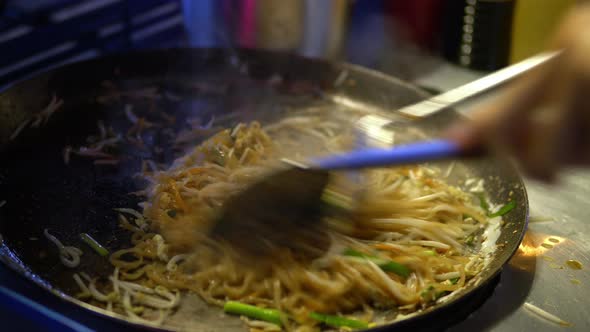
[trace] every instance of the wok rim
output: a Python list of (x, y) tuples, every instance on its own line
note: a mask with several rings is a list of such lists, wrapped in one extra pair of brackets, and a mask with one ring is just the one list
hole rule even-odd
[[(92, 66), (103, 62), (112, 61), (118, 58), (132, 58), (148, 54), (164, 56), (168, 53), (177, 51), (216, 52), (232, 55), (233, 52), (245, 52), (255, 56), (269, 56), (278, 55), (294, 57), (301, 61), (318, 63), (323, 66), (329, 66), (342, 70), (348, 70), (367, 77), (372, 80), (400, 86), (412, 91), (423, 98), (430, 96), (427, 92), (412, 84), (379, 71), (340, 61), (330, 61), (312, 58), (275, 51), (269, 51), (243, 48), (233, 51), (217, 48), (172, 48), (167, 49), (143, 50), (110, 55), (64, 65), (27, 77), (5, 87), (0, 92), (0, 96), (42, 76), (51, 76), (76, 66)], [(518, 236), (516, 241), (511, 242), (504, 246), (501, 261), (497, 268), (492, 269), (488, 266), (477, 276), (481, 277), (481, 282), (474, 286), (463, 290), (451, 299), (427, 308), (414, 316), (367, 329), (366, 331), (383, 331), (393, 328), (402, 328), (406, 325), (417, 323), (422, 320), (428, 320), (433, 314), (441, 312), (460, 304), (461, 300), (473, 295), (494, 280), (514, 255), (518, 249), (527, 229), (529, 220), (529, 203), (527, 191), (522, 177), (511, 163), (508, 167), (514, 175), (519, 193), (523, 199), (523, 205), (518, 206), (522, 211), (525, 217), (517, 231)], [(157, 326), (133, 321), (126, 316), (89, 304), (59, 290), (46, 281), (35, 274), (16, 264), (11, 259), (6, 257), (5, 251), (13, 252), (10, 248), (4, 244), (0, 235), (0, 260), (7, 267), (9, 271), (45, 290), (66, 303), (72, 304), (99, 317), (104, 318), (138, 328), (154, 331), (177, 331), (165, 325)], [(448, 109), (444, 112), (450, 112), (459, 117), (464, 117), (452, 109)], [(395, 113), (395, 109), (390, 111)], [(452, 323), (457, 324), (457, 320)]]

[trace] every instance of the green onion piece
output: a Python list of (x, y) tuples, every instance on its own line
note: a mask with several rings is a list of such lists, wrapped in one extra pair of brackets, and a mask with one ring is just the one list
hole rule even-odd
[(347, 256), (363, 258), (368, 260), (374, 263), (378, 266), (384, 271), (388, 272), (392, 272), (402, 277), (406, 278), (411, 274), (411, 270), (406, 266), (402, 264), (389, 260), (380, 258), (373, 256), (367, 255), (355, 250), (348, 248), (343, 253), (343, 255)]
[(450, 291), (436, 291), (434, 287), (432, 285), (420, 292), (420, 296), (426, 301), (434, 301), (442, 297), (451, 293)]
[(435, 300), (434, 286), (430, 286), (429, 287), (421, 291), (420, 296), (422, 298), (426, 301), (431, 301)]
[(80, 233), (80, 238), (102, 257), (109, 255), (109, 251), (89, 235), (90, 234), (84, 233)]
[(282, 326), (282, 322), (281, 317), (284, 315), (278, 310), (274, 309), (262, 308), (255, 306), (242, 303), (235, 301), (229, 301), (224, 304), (224, 311), (227, 313), (242, 315), (251, 318), (265, 321), (273, 323), (277, 325)]
[(423, 253), (424, 254), (428, 256), (437, 256), (437, 255), (436, 251), (432, 250), (424, 250)]
[(490, 210), (489, 203), (488, 205), (485, 195), (482, 193), (480, 193), (476, 196), (479, 198), (480, 202), (480, 206), (486, 213), (487, 215), (489, 212), (489, 208)]
[(327, 325), (334, 327), (348, 327), (358, 329), (365, 329), (369, 327), (369, 323), (359, 320), (343, 317), (341, 316), (327, 315), (313, 312), (309, 314), (309, 317), (313, 319), (321, 322)]
[(393, 261), (391, 261), (381, 264), (377, 264), (382, 270), (388, 272), (392, 272), (405, 278), (409, 276), (411, 272), (409, 268), (404, 265), (401, 264)]
[(460, 279), (459, 277), (455, 277), (457, 278), (452, 278), (448, 280), (454, 285), (457, 284)]
[(470, 235), (464, 239), (465, 243), (465, 244), (469, 246), (473, 246), (474, 245), (474, 241), (475, 239), (474, 235)]
[(363, 258), (367, 257), (367, 255), (353, 249), (348, 248), (344, 250), (343, 255), (347, 256), (358, 257), (363, 257)]
[(510, 201), (499, 209), (498, 211), (489, 215), (490, 218), (501, 216), (505, 215), (516, 207), (516, 202), (514, 201)]

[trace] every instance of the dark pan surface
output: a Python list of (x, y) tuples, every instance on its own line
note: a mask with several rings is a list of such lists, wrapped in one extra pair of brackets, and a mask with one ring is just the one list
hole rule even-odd
[[(0, 200), (8, 201), (0, 210), (0, 260), (25, 277), (62, 298), (102, 314), (107, 312), (74, 300), (71, 296), (78, 292), (72, 278), (72, 272), (84, 271), (92, 275), (107, 276), (113, 270), (106, 259), (97, 255), (79, 241), (78, 234), (84, 232), (91, 234), (100, 242), (112, 250), (129, 246), (129, 233), (119, 228), (114, 208), (135, 206), (139, 199), (128, 193), (142, 189), (143, 184), (133, 177), (145, 158), (167, 164), (180, 154), (170, 143), (171, 132), (178, 132), (185, 127), (187, 118), (199, 119), (204, 125), (215, 116), (216, 122), (231, 124), (240, 121), (259, 119), (271, 121), (296, 108), (339, 103), (343, 99), (383, 112), (419, 101), (426, 95), (409, 85), (378, 73), (353, 66), (306, 59), (286, 54), (246, 50), (231, 52), (214, 49), (176, 49), (115, 56), (69, 65), (17, 84), (0, 94)], [(488, 269), (482, 273), (480, 286), (484, 285), (496, 275), (518, 247), (526, 226), (528, 211), (526, 192), (519, 176), (507, 162), (491, 159), (460, 163), (455, 181), (477, 176), (485, 178), (492, 201), (499, 203), (515, 198), (519, 207), (506, 216), (506, 224), (498, 241), (500, 245)], [(120, 152), (127, 157), (116, 166), (94, 165), (92, 160), (73, 156), (69, 165), (64, 164), (63, 147), (87, 145), (87, 136), (97, 134), (97, 120), (112, 124), (116, 131), (125, 132), (131, 125), (124, 112), (126, 104), (132, 104), (134, 112), (160, 123), (167, 123), (158, 111), (177, 117), (175, 121), (144, 133), (145, 150), (126, 144)], [(187, 296), (180, 310), (161, 328), (216, 331), (245, 330), (240, 321), (234, 318), (219, 319), (221, 314), (218, 308), (209, 309), (193, 296)], [(423, 323), (436, 319), (442, 326), (462, 317), (461, 303), (472, 297), (474, 288), (469, 288), (457, 299), (434, 307), (425, 313), (393, 325), (399, 329), (429, 327)], [(60, 264), (55, 247), (42, 235), (45, 228), (67, 243), (84, 249), (82, 264), (78, 269), (69, 269)], [(14, 140), (9, 138), (21, 123), (45, 107), (54, 95), (64, 101), (63, 107), (39, 128), (26, 128)], [(145, 96), (125, 96), (106, 105), (98, 101), (106, 95), (113, 96), (113, 86), (119, 91), (137, 91), (152, 87), (156, 93)], [(421, 126), (430, 133), (435, 133), (457, 116), (450, 110)]]

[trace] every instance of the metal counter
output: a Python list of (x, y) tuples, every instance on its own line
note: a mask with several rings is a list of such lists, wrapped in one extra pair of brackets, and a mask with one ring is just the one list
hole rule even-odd
[[(499, 331), (503, 332), (520, 331), (590, 331), (590, 225), (590, 170), (573, 170), (562, 173), (556, 184), (550, 185), (531, 180), (525, 179), (530, 205), (529, 229), (519, 250), (502, 272), (500, 281), (492, 296), (477, 310), (464, 321), (448, 330), (453, 332), (468, 331)], [(484, 74), (442, 63), (432, 71), (417, 77), (414, 82), (418, 84), (445, 91), (478, 78)], [(562, 326), (548, 321), (524, 307), (524, 303), (530, 303), (568, 322), (572, 326)], [(477, 100), (456, 108), (463, 113), (467, 113), (493, 94), (489, 94)], [(567, 264), (568, 259), (581, 263), (581, 269), (574, 269)]]

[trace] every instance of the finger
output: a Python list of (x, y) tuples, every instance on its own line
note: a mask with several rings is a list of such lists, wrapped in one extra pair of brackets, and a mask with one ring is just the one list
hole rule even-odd
[(534, 116), (529, 119), (531, 124), (526, 143), (518, 154), (519, 160), (526, 174), (535, 178), (546, 181), (552, 181), (558, 168), (561, 163), (560, 156), (560, 149), (562, 137), (561, 133), (562, 125), (559, 118), (562, 116), (562, 112), (554, 107), (546, 106), (543, 110), (539, 110)]
[(553, 82), (552, 92), (546, 102), (541, 109), (534, 113), (531, 119), (534, 123), (529, 142), (522, 154), (521, 162), (529, 174), (535, 177), (547, 180), (552, 179), (558, 169), (567, 164), (575, 164), (584, 163), (590, 159), (590, 131), (590, 100), (586, 97), (590, 88), (590, 70), (584, 70), (584, 65), (575, 61), (576, 49), (564, 56), (560, 74)]
[(525, 133), (526, 139), (516, 154), (527, 174), (535, 178), (547, 181), (553, 180), (556, 171), (564, 162), (564, 158), (567, 154), (564, 149), (568, 147), (569, 135), (568, 129), (571, 129), (571, 119), (573, 115), (569, 104), (575, 96), (573, 92), (577, 82), (576, 72), (572, 69), (571, 60), (568, 56), (564, 55), (560, 58), (559, 73), (554, 75), (551, 80), (551, 85), (545, 92), (543, 101), (531, 115), (530, 113), (528, 120), (530, 124), (529, 128)]
[[(590, 90), (590, 71), (583, 71), (576, 73), (576, 77), (570, 85), (563, 103), (563, 117), (561, 120), (561, 125), (562, 129), (561, 133), (562, 139), (560, 150), (560, 160), (563, 164), (576, 165), (586, 165), (590, 164), (590, 99), (587, 97)], [(576, 68), (581, 68), (577, 65)]]
[[(559, 70), (563, 62), (562, 57), (558, 57), (524, 77), (511, 87), (509, 91), (496, 101), (481, 108), (472, 115), (473, 121), (457, 124), (447, 131), (446, 136), (456, 141), (466, 148), (483, 144), (495, 135), (498, 139), (498, 129), (509, 135), (505, 140), (509, 142), (517, 142), (522, 140), (523, 133), (518, 131), (518, 124), (522, 122), (525, 114), (544, 102), (546, 91), (550, 88), (552, 76), (559, 76)], [(579, 5), (566, 16), (549, 44), (551, 49), (565, 49), (565, 53), (574, 46), (579, 44), (579, 35), (581, 31), (589, 31), (587, 24), (590, 19), (590, 4)], [(588, 53), (580, 53), (586, 60)], [(586, 64), (590, 65), (588, 61), (581, 61)], [(518, 137), (509, 137), (514, 134)]]
[(580, 32), (588, 29), (588, 22), (590, 19), (590, 3), (586, 3), (578, 5), (573, 8), (565, 15), (556, 31), (550, 39), (548, 44), (550, 49), (567, 49), (573, 45), (576, 45)]
[(538, 105), (542, 103), (547, 91), (550, 87), (551, 76), (556, 75), (555, 62), (550, 62), (530, 73), (509, 87), (500, 97), (469, 114), (471, 119), (467, 121), (463, 121), (452, 126), (444, 135), (448, 138), (457, 142), (465, 149), (469, 149), (492, 143), (503, 145), (515, 143), (521, 140), (522, 132), (519, 128), (526, 118)]

